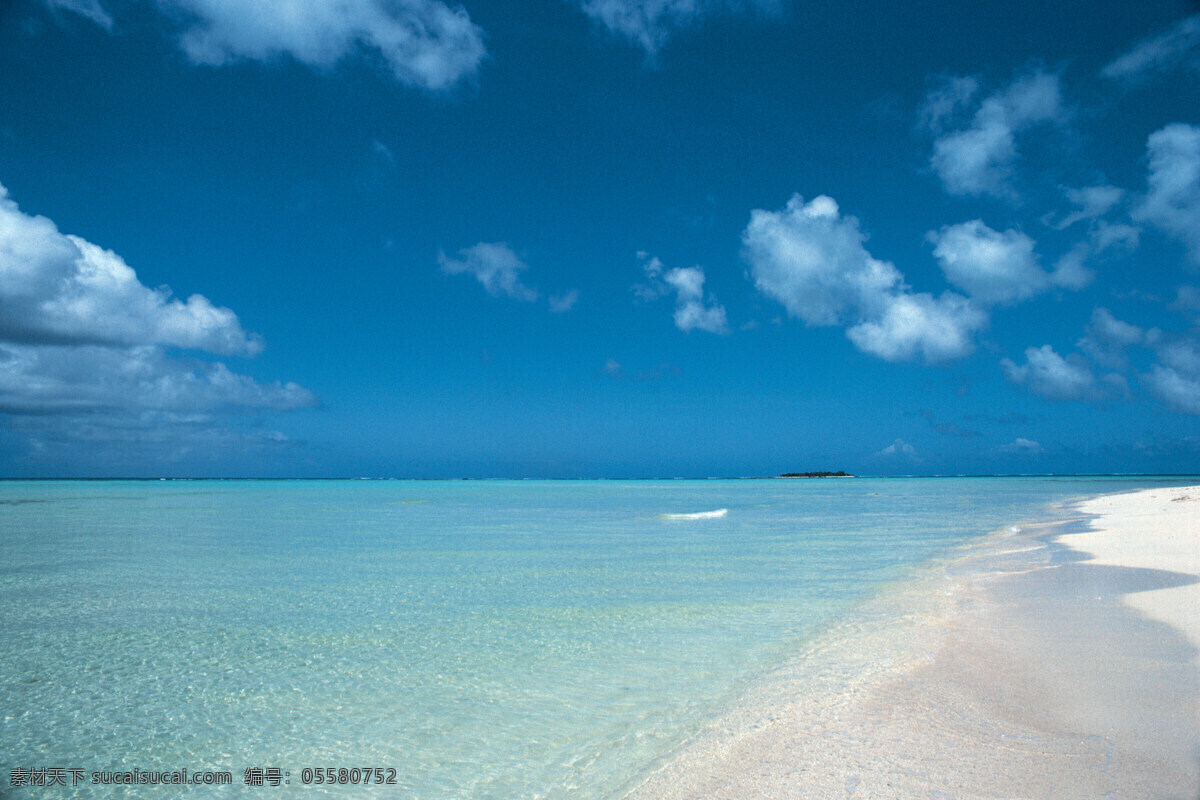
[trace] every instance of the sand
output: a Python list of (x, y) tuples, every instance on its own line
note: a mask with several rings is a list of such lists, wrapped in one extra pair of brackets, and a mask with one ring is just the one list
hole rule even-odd
[(630, 799), (734, 798), (1114, 798), (1200, 799), (1200, 486), (1107, 496), (1081, 503), (1055, 522), (997, 534), (959, 554), (954, 560), (878, 598), (735, 703), (731, 710), (686, 744), (630, 791)]

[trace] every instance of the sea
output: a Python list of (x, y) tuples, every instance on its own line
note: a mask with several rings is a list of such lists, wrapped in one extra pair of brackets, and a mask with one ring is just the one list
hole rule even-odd
[[(1066, 502), (1103, 493), (1200, 482), (1194, 477), (1008, 477), (616, 481), (2, 481), (0, 489), (0, 797), (184, 798), (310, 796), (429, 799), (618, 798), (781, 665), (790, 664), (874, 596), (953, 559), (966, 546), (1022, 524), (1067, 515)], [(160, 785), (184, 777), (190, 785)]]

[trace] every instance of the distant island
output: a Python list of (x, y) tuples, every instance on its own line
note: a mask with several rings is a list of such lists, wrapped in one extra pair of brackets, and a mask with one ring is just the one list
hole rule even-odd
[(855, 476), (844, 471), (831, 472), (825, 471), (818, 471), (820, 472), (784, 473), (777, 477), (782, 478), (851, 478)]

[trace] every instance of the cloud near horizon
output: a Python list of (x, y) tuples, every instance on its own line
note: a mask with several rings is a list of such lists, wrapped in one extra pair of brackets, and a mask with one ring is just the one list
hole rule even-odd
[[(445, 90), (476, 71), (486, 54), (482, 31), (461, 6), (453, 7), (439, 0), (305, 0), (301, 2), (258, 2), (254, 0), (159, 0), (151, 5), (180, 25), (179, 46), (196, 65), (219, 66), (243, 60), (267, 61), (284, 55), (313, 68), (329, 68), (363, 49), (377, 51), (400, 83), (428, 90)], [(114, 20), (97, 0), (44, 0), (51, 7), (65, 8), (90, 19), (111, 32)]]
[(973, 334), (987, 325), (987, 314), (962, 296), (948, 291), (937, 297), (927, 293), (914, 293), (904, 284), (903, 275), (893, 264), (874, 258), (864, 247), (865, 238), (855, 217), (842, 216), (833, 198), (821, 195), (807, 203), (797, 193), (781, 211), (754, 210), (743, 234), (743, 254), (759, 292), (783, 304), (789, 315), (800, 319), (810, 326), (847, 326), (846, 336), (861, 350), (889, 361), (908, 361), (919, 357), (930, 364), (967, 356), (974, 349)]

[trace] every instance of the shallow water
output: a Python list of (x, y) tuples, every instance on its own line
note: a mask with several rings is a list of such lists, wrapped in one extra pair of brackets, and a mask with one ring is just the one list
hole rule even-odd
[[(0, 787), (14, 767), (98, 770), (229, 770), (235, 779), (230, 787), (187, 786), (187, 798), (300, 791), (305, 767), (395, 768), (396, 785), (372, 787), (370, 797), (611, 798), (749, 685), (809, 643), (865, 599), (976, 536), (1041, 515), (1046, 504), (1077, 496), (1188, 480), (1003, 478), (845, 480), (565, 482), (0, 482), (0, 625), (7, 641), (0, 655)], [(280, 768), (289, 789), (243, 787), (246, 767)], [(88, 796), (164, 797), (164, 786), (86, 787)], [(366, 792), (341, 785), (323, 790), (345, 798)]]

